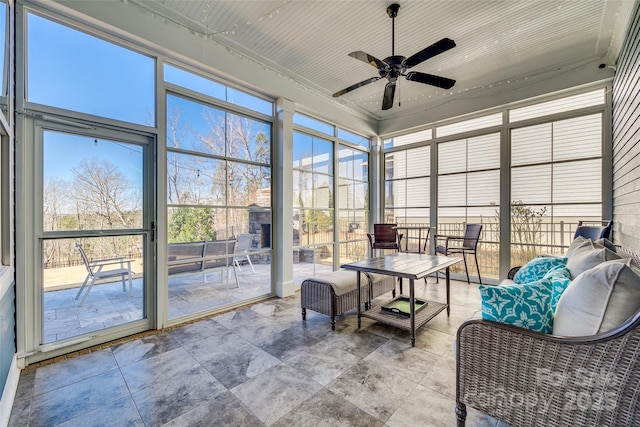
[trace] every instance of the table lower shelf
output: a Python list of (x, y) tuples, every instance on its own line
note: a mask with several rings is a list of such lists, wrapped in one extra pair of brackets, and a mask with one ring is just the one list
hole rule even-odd
[[(380, 306), (375, 306), (367, 310), (361, 312), (361, 316), (369, 318), (406, 330), (411, 331), (411, 322), (410, 317), (407, 317), (397, 314), (391, 312), (383, 311)], [(427, 307), (415, 313), (415, 328), (417, 329), (425, 324), (438, 314), (447, 308), (447, 304), (431, 301), (427, 301), (428, 303)]]

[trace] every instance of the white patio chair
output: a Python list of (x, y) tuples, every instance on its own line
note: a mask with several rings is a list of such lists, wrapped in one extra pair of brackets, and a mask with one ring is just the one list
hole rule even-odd
[(254, 234), (240, 234), (237, 239), (237, 243), (235, 247), (234, 254), (241, 255), (235, 257), (233, 262), (237, 268), (241, 271), (240, 262), (247, 261), (250, 266), (253, 273), (255, 273), (255, 270), (249, 255), (252, 244), (254, 238)]
[[(86, 290), (78, 306), (82, 306), (95, 282), (98, 280), (117, 277), (121, 277), (123, 290), (126, 291), (125, 277), (129, 280), (129, 294), (133, 294), (132, 286), (131, 267), (132, 260), (128, 260), (123, 257), (120, 257), (102, 261), (89, 261), (84, 250), (80, 244), (75, 243), (75, 247), (80, 253), (84, 264), (87, 270), (87, 275), (74, 300), (78, 300), (86, 286)], [(108, 266), (119, 266), (105, 270), (102, 269)]]
[[(233, 271), (236, 284), (236, 287), (239, 288), (239, 283), (236, 270), (236, 265), (232, 258), (228, 255), (234, 254), (236, 242), (235, 240), (223, 240), (219, 241), (214, 241), (206, 242), (205, 257), (203, 267), (204, 272), (211, 269), (224, 268), (227, 270), (227, 278), (230, 278), (231, 270)], [(220, 282), (223, 282), (223, 270), (220, 270)], [(205, 280), (206, 272), (203, 275), (203, 281)]]

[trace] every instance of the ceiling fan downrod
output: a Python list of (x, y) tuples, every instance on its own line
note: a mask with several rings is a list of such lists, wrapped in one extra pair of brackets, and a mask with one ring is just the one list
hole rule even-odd
[(395, 16), (396, 18), (400, 7), (400, 5), (395, 3), (387, 7), (387, 13), (390, 18), (392, 18), (392, 56), (395, 56)]

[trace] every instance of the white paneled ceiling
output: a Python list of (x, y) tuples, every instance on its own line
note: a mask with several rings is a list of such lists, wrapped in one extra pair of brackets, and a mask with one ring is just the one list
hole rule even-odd
[[(395, 24), (395, 54), (408, 57), (444, 37), (453, 38), (457, 46), (416, 66), (411, 70), (444, 76), (457, 81), (450, 91), (400, 78), (393, 108), (381, 112), (381, 102), (386, 78), (359, 88), (334, 100), (375, 120), (387, 120), (440, 105), (453, 97), (464, 100), (464, 96), (475, 97), (485, 88), (500, 86), (505, 91), (524, 86), (538, 79), (560, 78), (557, 73), (570, 74), (572, 70), (590, 63), (604, 64), (610, 75), (628, 26), (634, 0), (402, 0)], [(374, 67), (348, 56), (349, 52), (361, 50), (382, 60), (392, 54), (392, 22), (385, 10), (393, 1), (367, 0), (263, 0), (255, 1), (159, 0), (128, 0), (146, 9), (180, 23), (266, 65), (329, 99), (333, 93), (378, 74)]]

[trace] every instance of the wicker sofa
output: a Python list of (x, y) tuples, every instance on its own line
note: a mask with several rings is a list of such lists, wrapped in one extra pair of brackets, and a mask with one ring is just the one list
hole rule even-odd
[[(640, 426), (640, 310), (626, 321), (614, 329), (591, 336), (568, 337), (542, 333), (482, 319), (471, 319), (462, 324), (458, 330), (456, 344), (457, 372), (456, 408), (457, 426), (465, 426), (468, 405), (513, 426)], [(618, 254), (638, 260), (638, 255), (619, 249)]]
[[(302, 320), (306, 320), (306, 309), (330, 316), (331, 322), (331, 329), (335, 330), (335, 317), (357, 307), (357, 273), (352, 271), (339, 270), (332, 272), (318, 275), (304, 280), (301, 286), (301, 298)], [(360, 290), (362, 303), (368, 304), (369, 298), (375, 298), (391, 291), (395, 298), (395, 278), (391, 276), (364, 273)]]

